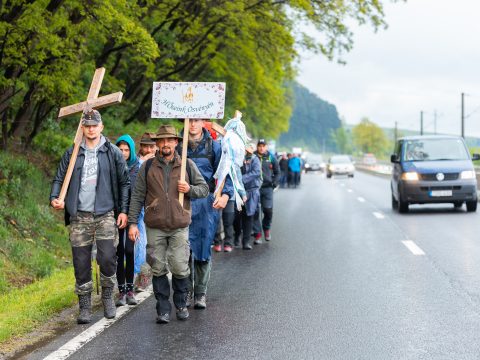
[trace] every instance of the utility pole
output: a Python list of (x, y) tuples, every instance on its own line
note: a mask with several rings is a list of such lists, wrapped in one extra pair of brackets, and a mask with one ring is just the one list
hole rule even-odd
[(420, 116), (420, 135), (423, 135), (423, 111), (421, 111)]
[(465, 137), (464, 130), (464, 122), (465, 118), (464, 113), (464, 94), (462, 91), (461, 96), (461, 135), (463, 139)]
[(398, 137), (398, 123), (399, 122), (395, 121), (394, 137), (394, 143), (396, 144)]
[(437, 113), (435, 109), (434, 111), (434, 133), (436, 136), (437, 132)]

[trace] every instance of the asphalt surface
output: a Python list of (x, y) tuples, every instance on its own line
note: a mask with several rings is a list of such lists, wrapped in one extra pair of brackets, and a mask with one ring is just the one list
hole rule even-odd
[[(408, 214), (403, 215), (391, 210), (389, 180), (357, 172), (354, 179), (340, 178), (326, 179), (322, 174), (307, 174), (302, 177), (302, 186), (297, 189), (282, 189), (275, 193), (273, 240), (248, 251), (235, 249), (231, 254), (223, 253), (215, 254), (206, 310), (190, 310), (190, 320), (182, 323), (174, 319), (167, 325), (155, 324), (154, 298), (150, 298), (72, 355), (69, 359), (131, 359), (135, 358), (172, 359), (479, 359), (480, 352), (480, 214), (454, 209), (452, 205), (413, 206)], [(26, 357), (32, 359), (41, 358), (79, 332), (78, 328)], [(412, 240), (425, 252), (425, 256), (416, 256), (403, 244), (404, 240)]]

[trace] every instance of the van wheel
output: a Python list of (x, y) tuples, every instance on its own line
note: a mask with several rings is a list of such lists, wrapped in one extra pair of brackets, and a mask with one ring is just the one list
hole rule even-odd
[(398, 206), (398, 202), (395, 198), (392, 192), (391, 196), (391, 200), (392, 208), (393, 210), (397, 210), (399, 205)]
[(399, 200), (398, 203), (398, 211), (401, 213), (407, 213), (409, 210), (409, 204), (410, 203)]
[(463, 206), (463, 202), (456, 202), (453, 204), (456, 209), (457, 207), (457, 209), (462, 207)]
[(477, 200), (473, 201), (466, 201), (467, 212), (476, 212), (477, 206)]

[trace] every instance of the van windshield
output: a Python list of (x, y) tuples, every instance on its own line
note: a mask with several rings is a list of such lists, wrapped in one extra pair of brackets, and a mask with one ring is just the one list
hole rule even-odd
[(464, 142), (460, 139), (419, 139), (417, 140), (407, 140), (404, 147), (403, 160), (406, 161), (424, 161), (447, 160), (469, 160), (469, 155)]

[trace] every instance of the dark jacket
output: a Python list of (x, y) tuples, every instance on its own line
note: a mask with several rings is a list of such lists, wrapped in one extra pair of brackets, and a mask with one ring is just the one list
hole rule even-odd
[[(222, 154), (221, 146), (219, 142), (212, 139), (208, 131), (204, 127), (203, 132), (203, 139), (196, 149), (194, 151), (189, 145), (187, 153), (187, 158), (194, 161), (205, 180), (209, 186), (210, 192), (213, 193), (215, 189), (215, 180), (213, 176), (217, 170)], [(234, 198), (234, 193), (233, 184), (229, 176), (227, 176), (224, 187), (221, 194), (227, 194), (231, 200)], [(180, 141), (177, 147), (177, 152), (181, 155), (182, 147), (182, 142)], [(209, 157), (209, 149), (211, 153)]]
[[(129, 202), (130, 180), (127, 165), (120, 150), (106, 139), (106, 141), (98, 150), (98, 164), (97, 183), (95, 201), (95, 215), (101, 215), (113, 210), (117, 214), (121, 213), (128, 214), (129, 206)], [(79, 151), (65, 199), (65, 224), (69, 224), (70, 216), (76, 216), (78, 207), (78, 201), (85, 155), (85, 151), (81, 146)], [(53, 180), (50, 196), (50, 202), (58, 197), (66, 174), (73, 148), (73, 146), (65, 152), (62, 158), (55, 177)], [(113, 208), (107, 204), (112, 204), (112, 195), (113, 197)]]
[(280, 174), (279, 166), (277, 161), (274, 155), (267, 151), (265, 154), (261, 155), (256, 152), (255, 153), (260, 160), (262, 167), (262, 175), (263, 181), (262, 188), (272, 188), (277, 187)]
[(191, 223), (190, 199), (205, 197), (208, 195), (208, 186), (193, 161), (189, 160), (188, 168), (185, 181), (190, 184), (190, 191), (184, 196), (184, 206), (182, 207), (179, 201), (178, 182), (180, 179), (181, 157), (176, 153), (171, 163), (167, 164), (157, 153), (145, 175), (147, 162), (144, 163), (140, 169), (132, 196), (129, 217), (129, 224), (136, 224), (138, 220), (138, 216), (143, 205), (145, 204), (145, 215), (144, 220), (146, 225), (151, 228), (155, 228), (168, 231), (186, 227)]
[(279, 166), (281, 171), (288, 172), (289, 170), (289, 165), (288, 167), (289, 161), (290, 160), (282, 158), (279, 162)]

